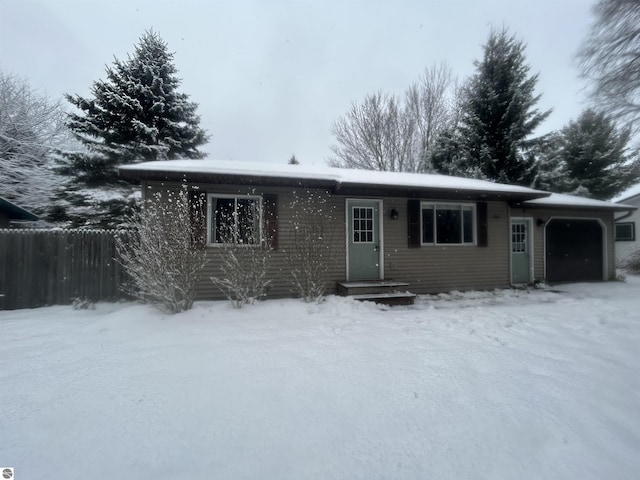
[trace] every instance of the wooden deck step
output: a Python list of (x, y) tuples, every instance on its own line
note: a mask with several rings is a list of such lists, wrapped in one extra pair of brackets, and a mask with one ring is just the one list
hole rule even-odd
[(338, 282), (337, 286), (338, 294), (344, 296), (371, 293), (380, 293), (397, 291), (399, 289), (404, 289), (410, 285), (406, 282), (392, 281), (356, 281), (350, 282), (344, 281), (346, 282)]
[(367, 294), (351, 295), (351, 298), (361, 301), (371, 301), (378, 304), (393, 305), (413, 305), (417, 295), (410, 292), (390, 292), (392, 293), (372, 294)]
[(389, 305), (409, 305), (414, 303), (416, 295), (406, 290), (409, 284), (405, 282), (388, 280), (381, 280), (379, 281), (353, 281), (337, 282), (337, 288), (338, 294), (344, 296), (350, 296), (356, 300), (367, 301)]

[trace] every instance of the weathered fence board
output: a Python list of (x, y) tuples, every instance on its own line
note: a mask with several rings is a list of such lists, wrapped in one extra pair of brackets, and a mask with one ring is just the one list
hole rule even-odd
[(58, 230), (0, 229), (0, 309), (30, 308), (39, 306), (71, 303), (73, 298), (81, 298), (93, 301), (118, 299), (123, 297), (121, 287), (126, 279), (126, 275), (122, 267), (116, 260), (115, 232), (111, 230)]

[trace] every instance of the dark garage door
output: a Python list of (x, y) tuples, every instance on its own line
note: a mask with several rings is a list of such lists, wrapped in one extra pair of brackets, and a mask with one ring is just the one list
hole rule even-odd
[(595, 220), (553, 219), (546, 226), (546, 272), (547, 282), (598, 281), (603, 279), (603, 234), (601, 225)]

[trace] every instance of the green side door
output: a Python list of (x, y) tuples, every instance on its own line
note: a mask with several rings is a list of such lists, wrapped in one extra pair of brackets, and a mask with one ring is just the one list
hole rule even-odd
[(531, 267), (531, 252), (530, 229), (528, 220), (512, 220), (511, 225), (511, 254), (512, 276), (512, 284), (521, 284), (528, 283), (532, 280), (530, 275)]
[(377, 280), (381, 278), (380, 260), (381, 256), (380, 231), (380, 203), (376, 200), (347, 200), (347, 224), (348, 246), (348, 280)]

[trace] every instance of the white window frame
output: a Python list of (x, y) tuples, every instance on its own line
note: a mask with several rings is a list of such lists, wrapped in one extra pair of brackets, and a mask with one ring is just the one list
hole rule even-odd
[[(422, 246), (473, 246), (477, 245), (477, 211), (475, 203), (465, 202), (429, 201), (422, 201), (420, 205), (420, 238)], [(472, 217), (473, 238), (471, 242), (464, 242), (464, 216), (460, 214), (461, 228), (461, 243), (438, 243), (437, 238), (437, 206), (455, 206), (460, 208), (460, 212), (462, 213), (463, 207), (471, 207)], [(432, 209), (434, 213), (433, 238), (433, 242), (424, 242), (423, 217), (423, 211), (426, 209)]]
[[(365, 244), (373, 244), (375, 240), (375, 233), (373, 225), (374, 223), (374, 213), (375, 209), (374, 207), (352, 206), (352, 210), (351, 214), (352, 222), (356, 220), (355, 214), (355, 210), (357, 209), (371, 211), (372, 217), (371, 215), (372, 229), (370, 230), (364, 230), (365, 233), (371, 233), (372, 241), (365, 240), (365, 241), (360, 240), (357, 242), (352, 238), (352, 243)], [(352, 224), (352, 234), (354, 234), (356, 230)], [(363, 218), (359, 216), (357, 220), (362, 221)], [(365, 216), (364, 220), (369, 220)], [(361, 233), (364, 231), (360, 230), (358, 231)]]
[[(635, 223), (636, 222), (619, 222), (614, 224), (615, 240), (615, 241), (628, 242), (633, 242), (636, 240)], [(618, 235), (618, 227), (621, 226), (630, 226), (631, 228), (631, 238), (620, 238)]]
[[(230, 245), (252, 247), (261, 247), (263, 240), (263, 204), (262, 197), (257, 195), (227, 194), (208, 193), (207, 196), (207, 245), (210, 246), (215, 247), (223, 245)], [(237, 201), (240, 199), (247, 199), (256, 200), (258, 203), (258, 213), (259, 219), (258, 223), (259, 233), (259, 242), (257, 243), (246, 244), (238, 243), (227, 243), (215, 242), (215, 238), (213, 234), (213, 199), (235, 199), (235, 208), (237, 211)]]

